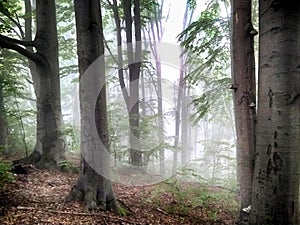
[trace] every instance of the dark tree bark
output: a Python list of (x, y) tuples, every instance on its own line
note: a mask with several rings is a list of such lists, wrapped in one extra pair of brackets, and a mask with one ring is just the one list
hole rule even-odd
[(82, 167), (80, 177), (68, 196), (68, 200), (82, 201), (87, 209), (93, 209), (96, 207), (100, 207), (106, 210), (110, 210), (121, 213), (114, 195), (111, 183), (109, 179), (110, 162), (109, 153), (109, 141), (107, 116), (106, 97), (104, 51), (102, 20), (100, 5), (98, 1), (90, 0), (74, 0), (77, 32), (77, 42), (80, 78), (80, 97), (81, 119), (81, 137)]
[[(0, 47), (15, 50), (35, 63), (38, 75), (37, 108), (37, 143), (34, 151), (28, 158), (21, 160), (36, 164), (38, 167), (54, 169), (60, 165), (60, 161), (64, 158), (64, 145), (61, 128), (62, 117), (60, 95), (60, 82), (58, 60), (58, 47), (56, 21), (56, 8), (54, 0), (36, 0), (36, 10), (37, 32), (34, 41), (17, 40), (0, 35)], [(37, 52), (32, 52), (28, 47), (34, 47)]]
[(233, 26), (232, 35), (232, 71), (233, 83), (232, 87), (234, 91), (234, 102), (235, 118), (237, 142), (237, 168), (238, 180), (240, 188), (241, 203), (240, 206), (240, 220), (243, 215), (241, 210), (251, 204), (251, 203), (253, 168), (253, 157), (255, 145), (255, 126), (256, 104), (255, 70), (254, 51), (254, 36), (258, 33), (252, 28), (251, 17), (251, 1), (247, 0), (233, 0), (232, 11)]
[(259, 79), (256, 146), (256, 156), (254, 173), (251, 218), (250, 224), (257, 225), (265, 224), (280, 225), (287, 224), (294, 225), (299, 224), (299, 154), (300, 144), (299, 140), (300, 132), (299, 120), (300, 110), (300, 72), (299, 68), (300, 62), (300, 1), (272, 1), (259, 1), (260, 30), (259, 41)]
[[(118, 63), (118, 71), (119, 81), (122, 92), (126, 105), (129, 117), (130, 135), (129, 139), (130, 143), (130, 163), (134, 166), (141, 166), (143, 163), (142, 157), (142, 153), (140, 148), (139, 119), (140, 121), (139, 106), (139, 81), (140, 77), (141, 57), (141, 29), (140, 6), (140, 0), (133, 0), (133, 5), (134, 17), (132, 14), (132, 2), (125, 0), (122, 1), (125, 23), (125, 28), (127, 48), (126, 50), (128, 59), (129, 77), (129, 88), (126, 87), (124, 79), (122, 49), (123, 49), (122, 42), (121, 30), (120, 17), (118, 10), (118, 5), (116, 0), (113, 0), (113, 4), (110, 5), (113, 10), (117, 33)], [(134, 49), (133, 34), (135, 34), (135, 52)], [(133, 30), (133, 21), (134, 23), (134, 33)]]
[[(124, 0), (123, 5), (126, 28), (125, 27), (126, 36), (128, 63), (129, 70), (130, 88), (129, 113), (130, 137), (130, 147), (131, 145), (130, 154), (130, 161), (133, 166), (142, 166), (142, 153), (140, 147), (140, 137), (139, 122), (140, 118), (139, 109), (139, 85), (141, 61), (141, 28), (140, 5), (140, 0), (134, 0), (133, 2), (134, 16), (131, 15), (132, 6), (130, 1)], [(133, 49), (133, 32), (135, 35), (135, 52)], [(132, 22), (134, 22), (134, 33), (132, 27)]]

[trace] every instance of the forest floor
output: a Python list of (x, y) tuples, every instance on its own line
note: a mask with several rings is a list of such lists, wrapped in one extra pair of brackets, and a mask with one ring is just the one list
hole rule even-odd
[(5, 225), (12, 224), (51, 225), (49, 224), (66, 225), (72, 224), (77, 225), (84, 224), (111, 225), (115, 224), (122, 225), (132, 224), (139, 225), (154, 225), (161, 224), (165, 225), (172, 224), (177, 225), (182, 224), (186, 225), (191, 224), (234, 224), (234, 220), (236, 215), (236, 196), (229, 193), (220, 187), (208, 186), (204, 186), (199, 183), (192, 183), (164, 182), (159, 184), (148, 186), (130, 186), (123, 184), (114, 184), (115, 193), (121, 205), (129, 211), (129, 214), (125, 216), (118, 216), (110, 212), (98, 210), (91, 212), (86, 210), (78, 203), (67, 203), (63, 201), (76, 181), (78, 175), (56, 171), (40, 170), (32, 167), (28, 170), (28, 174), (16, 175), (14, 181), (3, 188), (0, 192), (0, 224)]

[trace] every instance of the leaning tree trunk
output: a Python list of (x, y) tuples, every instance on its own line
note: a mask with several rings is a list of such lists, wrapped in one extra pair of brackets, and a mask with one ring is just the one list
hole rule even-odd
[(294, 225), (299, 224), (299, 176), (300, 122), (300, 69), (300, 2), (298, 1), (260, 1), (259, 9), (260, 21), (259, 82), (257, 124), (256, 159), (255, 163), (252, 200), (251, 220), (250, 224), (256, 225), (267, 224), (278, 225), (289, 224)]
[(233, 83), (232, 88), (234, 91), (234, 100), (235, 118), (237, 141), (237, 168), (238, 180), (240, 188), (240, 194), (241, 198), (239, 219), (243, 220), (242, 208), (244, 208), (251, 204), (251, 203), (253, 168), (253, 159), (255, 144), (255, 125), (256, 103), (255, 68), (253, 38), (257, 33), (252, 27), (251, 18), (251, 1), (247, 0), (233, 0), (232, 8), (233, 12), (232, 51), (232, 69)]
[(87, 209), (92, 209), (98, 206), (106, 210), (112, 210), (118, 213), (121, 213), (115, 199), (110, 178), (110, 158), (106, 98), (104, 52), (103, 31), (101, 13), (101, 9), (98, 1), (90, 0), (74, 0), (76, 21), (78, 55), (80, 76), (80, 97), (81, 119), (81, 137), (82, 167), (80, 177), (68, 196), (68, 200), (82, 201)]

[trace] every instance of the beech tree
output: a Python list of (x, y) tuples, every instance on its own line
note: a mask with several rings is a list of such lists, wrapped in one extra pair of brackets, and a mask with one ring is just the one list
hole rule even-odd
[(256, 225), (265, 224), (281, 225), (286, 224), (299, 224), (299, 154), (300, 144), (299, 140), (300, 132), (299, 120), (300, 110), (300, 72), (299, 68), (300, 62), (300, 46), (299, 42), (300, 26), (300, 2), (291, 0), (285, 1), (259, 1), (259, 16), (260, 20), (259, 27), (259, 78), (257, 124), (255, 163), (252, 200), (251, 219), (250, 224)]
[[(127, 62), (129, 73), (129, 87), (126, 86), (124, 77), (123, 64), (124, 66), (122, 52), (124, 47), (122, 44), (121, 19), (118, 8), (118, 4), (116, 0), (113, 0), (113, 3), (109, 3), (113, 10), (114, 18), (116, 26), (117, 37), (118, 59), (117, 61), (118, 65), (118, 72), (119, 82), (126, 105), (129, 117), (130, 135), (129, 139), (130, 145), (130, 163), (134, 166), (142, 166), (143, 161), (142, 158), (142, 153), (140, 147), (140, 133), (139, 126), (140, 122), (139, 105), (139, 86), (141, 63), (141, 25), (140, 4), (139, 0), (130, 1), (124, 0), (121, 2), (124, 16), (125, 27)], [(131, 14), (133, 10), (134, 15)]]
[[(154, 56), (157, 79), (157, 84), (155, 88), (157, 95), (157, 106), (159, 137), (158, 136), (159, 141), (159, 145), (160, 174), (165, 174), (165, 155), (163, 142), (164, 132), (163, 110), (162, 91), (162, 72), (160, 54), (158, 50), (158, 47), (161, 42), (163, 35), (163, 18), (162, 13), (164, 5), (164, 0), (159, 1), (155, 2), (152, 7), (150, 2), (150, 9), (147, 16), (150, 18), (149, 25), (143, 29), (147, 31), (149, 40), (150, 46), (151, 51)], [(165, 17), (165, 23), (168, 19), (168, 17)], [(145, 37), (146, 39), (146, 34)]]
[[(33, 152), (25, 161), (36, 164), (40, 167), (51, 168), (57, 168), (64, 157), (64, 145), (61, 128), (62, 119), (60, 95), (60, 82), (58, 60), (58, 47), (56, 21), (56, 8), (54, 0), (36, 0), (36, 34), (34, 40), (20, 40), (8, 37), (0, 34), (0, 47), (10, 49), (15, 51), (26, 57), (33, 62), (34, 62), (36, 67), (38, 76), (35, 84), (36, 88), (37, 106), (37, 137), (36, 146)], [(8, 10), (3, 7), (2, 12), (9, 14)], [(28, 48), (31, 47), (35, 49), (35, 52)]]
[(232, 71), (233, 83), (231, 87), (234, 91), (235, 120), (237, 141), (237, 176), (240, 189), (241, 201), (240, 209), (243, 209), (251, 204), (253, 168), (253, 160), (255, 144), (255, 125), (256, 103), (256, 99), (254, 49), (254, 36), (258, 32), (253, 28), (251, 20), (251, 1), (233, 0), (232, 5)]
[(89, 0), (74, 0), (76, 22), (78, 59), (79, 63), (80, 97), (81, 121), (81, 149), (82, 155), (81, 168), (81, 172), (77, 182), (68, 196), (68, 200), (82, 201), (87, 209), (92, 209), (99, 206), (107, 210), (112, 210), (120, 214), (118, 205), (115, 199), (111, 183), (109, 179), (109, 160), (109, 140), (107, 116), (106, 95), (103, 32), (101, 10), (99, 1)]

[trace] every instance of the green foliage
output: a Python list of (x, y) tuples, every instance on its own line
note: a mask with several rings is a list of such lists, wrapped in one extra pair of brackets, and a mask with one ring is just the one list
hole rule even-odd
[(10, 1), (4, 0), (0, 0), (0, 22), (1, 20), (0, 27), (0, 32), (13, 32), (15, 28), (14, 26), (17, 25), (18, 21), (18, 18), (16, 18), (16, 15), (20, 13), (22, 8), (21, 5), (22, 4), (20, 0), (8, 0)]
[(56, 11), (57, 17), (57, 27), (59, 47), (60, 76), (63, 77), (67, 76), (71, 74), (76, 74), (78, 73), (76, 44), (75, 17), (73, 1), (71, 0), (59, 0), (56, 7), (57, 13)]
[(192, 117), (196, 123), (201, 119), (205, 118), (209, 120), (213, 119), (221, 121), (227, 120), (230, 115), (224, 113), (232, 110), (232, 99), (229, 87), (231, 82), (230, 69), (230, 19), (229, 14), (224, 16), (223, 13), (229, 6), (228, 1), (213, 0), (208, 1), (206, 9), (203, 11), (198, 19), (190, 24), (178, 37), (178, 39), (183, 47), (186, 48), (188, 60), (187, 64), (191, 67), (185, 79), (190, 86), (196, 85), (201, 87), (201, 93), (193, 97), (192, 103), (195, 109), (193, 117)]
[(73, 125), (69, 124), (65, 124), (63, 130), (63, 134), (66, 142), (67, 148), (69, 151), (74, 152), (78, 152), (80, 151), (79, 138), (79, 132), (80, 134), (79, 128), (75, 128)]
[(154, 205), (165, 210), (169, 213), (172, 213), (188, 215), (188, 213), (194, 209), (199, 208), (204, 208), (211, 220), (216, 220), (218, 215), (217, 216), (218, 207), (225, 208), (230, 213), (236, 212), (238, 205), (235, 194), (227, 190), (220, 187), (213, 186), (209, 186), (205, 184), (196, 182), (179, 182), (179, 180), (175, 178), (172, 178), (166, 181), (165, 181), (158, 186), (156, 188), (152, 193), (152, 198), (146, 200), (150, 203)]
[(11, 164), (3, 161), (0, 158), (0, 188), (2, 188), (5, 183), (12, 182), (13, 180), (13, 176), (11, 172), (10, 173), (11, 168)]
[(73, 165), (73, 164), (66, 160), (62, 160), (60, 163), (60, 169), (65, 172), (76, 173), (74, 174), (79, 174), (80, 170), (80, 169)]

